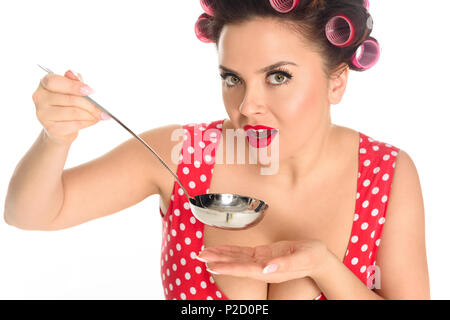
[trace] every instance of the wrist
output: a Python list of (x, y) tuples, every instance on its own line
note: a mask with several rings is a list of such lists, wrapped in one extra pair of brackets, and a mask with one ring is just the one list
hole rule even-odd
[(75, 139), (76, 137), (70, 140), (62, 140), (56, 139), (49, 135), (45, 128), (42, 131), (41, 136), (41, 140), (45, 145), (49, 145), (49, 146), (58, 148), (69, 149), (72, 143)]
[(320, 256), (320, 258), (317, 262), (315, 267), (312, 271), (310, 275), (311, 278), (316, 281), (321, 279), (328, 274), (330, 274), (335, 269), (336, 265), (340, 263), (339, 259), (327, 248), (325, 246), (325, 249)]

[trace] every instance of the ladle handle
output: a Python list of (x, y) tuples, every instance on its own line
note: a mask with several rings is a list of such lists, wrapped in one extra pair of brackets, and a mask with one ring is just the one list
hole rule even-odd
[(88, 96), (84, 96), (84, 98), (85, 98), (95, 105), (101, 110), (107, 114), (123, 127), (125, 129), (138, 140), (149, 150), (154, 154), (161, 163), (172, 175), (176, 180), (185, 193), (189, 200), (191, 198), (183, 185), (180, 181), (176, 174), (172, 171), (160, 157), (147, 143), (131, 130), (112, 114), (99, 104), (91, 98)]

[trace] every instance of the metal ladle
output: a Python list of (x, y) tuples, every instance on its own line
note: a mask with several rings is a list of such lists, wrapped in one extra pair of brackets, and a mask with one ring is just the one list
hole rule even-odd
[[(207, 225), (221, 229), (232, 230), (241, 230), (249, 228), (255, 225), (262, 220), (267, 209), (268, 205), (264, 202), (255, 198), (232, 194), (222, 193), (204, 194), (191, 197), (176, 175), (166, 164), (154, 150), (142, 139), (127, 127), (113, 115), (103, 107), (88, 96), (83, 96), (89, 101), (112, 118), (124, 128), (150, 151), (172, 175), (181, 187), (189, 201), (191, 210), (193, 214), (198, 220)], [(55, 74), (50, 69), (37, 65), (49, 74)]]

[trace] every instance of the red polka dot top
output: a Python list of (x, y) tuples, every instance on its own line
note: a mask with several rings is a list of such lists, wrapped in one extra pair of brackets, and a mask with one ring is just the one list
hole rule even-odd
[[(355, 213), (351, 234), (343, 263), (370, 289), (377, 287), (377, 274), (376, 257), (385, 218), (398, 148), (387, 143), (377, 141), (359, 132), (359, 163)], [(189, 203), (178, 183), (174, 182), (169, 206), (165, 215), (160, 208), (162, 223), (161, 275), (165, 298), (172, 300), (229, 300), (217, 285), (203, 262), (194, 258), (204, 247), (203, 236), (204, 224), (196, 219), (191, 212)], [(220, 140), (224, 119), (208, 123), (194, 123), (183, 125), (184, 139), (177, 169), (177, 176), (192, 196), (208, 193), (215, 162), (215, 152)], [(314, 300), (326, 300), (326, 296), (322, 293)]]

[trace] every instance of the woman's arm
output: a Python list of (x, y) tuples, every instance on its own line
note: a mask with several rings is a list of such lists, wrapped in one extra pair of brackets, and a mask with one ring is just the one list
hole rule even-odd
[(376, 260), (376, 267), (375, 279), (379, 286), (372, 291), (363, 283), (344, 265), (333, 255), (329, 254), (317, 272), (313, 273), (312, 277), (328, 299), (415, 299), (419, 300), (430, 299), (430, 292), (425, 243), (425, 236), (424, 207), (419, 178), (416, 168), (412, 160), (406, 152), (400, 150), (398, 156), (386, 214), (386, 221), (384, 226)]
[[(120, 211), (141, 201), (150, 195), (158, 193), (160, 185), (164, 179), (170, 179), (171, 175), (149, 151), (135, 139), (131, 138), (104, 155), (93, 160), (75, 167), (63, 170), (68, 150), (54, 145), (42, 135), (19, 163), (11, 179), (5, 204), (5, 212), (4, 217), (6, 222), (21, 229), (36, 230), (58, 230), (70, 227)], [(171, 161), (171, 148), (182, 139), (182, 135), (175, 141), (171, 141), (172, 132), (182, 127), (176, 124), (150, 130), (139, 135), (167, 162)]]
[(32, 146), (19, 162), (15, 169), (10, 181), (5, 202), (4, 220), (9, 224), (19, 226), (36, 226), (48, 223), (54, 219), (62, 205), (64, 192), (61, 181), (61, 177), (70, 147), (70, 144), (67, 145), (57, 144), (47, 137), (43, 129), (40, 134)]
[(391, 194), (386, 215), (386, 219), (378, 252), (376, 262), (380, 270), (381, 280), (381, 287), (374, 290), (387, 299), (430, 299), (430, 288), (426, 253), (425, 236), (425, 224), (424, 203), (418, 173), (413, 161), (407, 153), (400, 150), (397, 161), (391, 189)]

